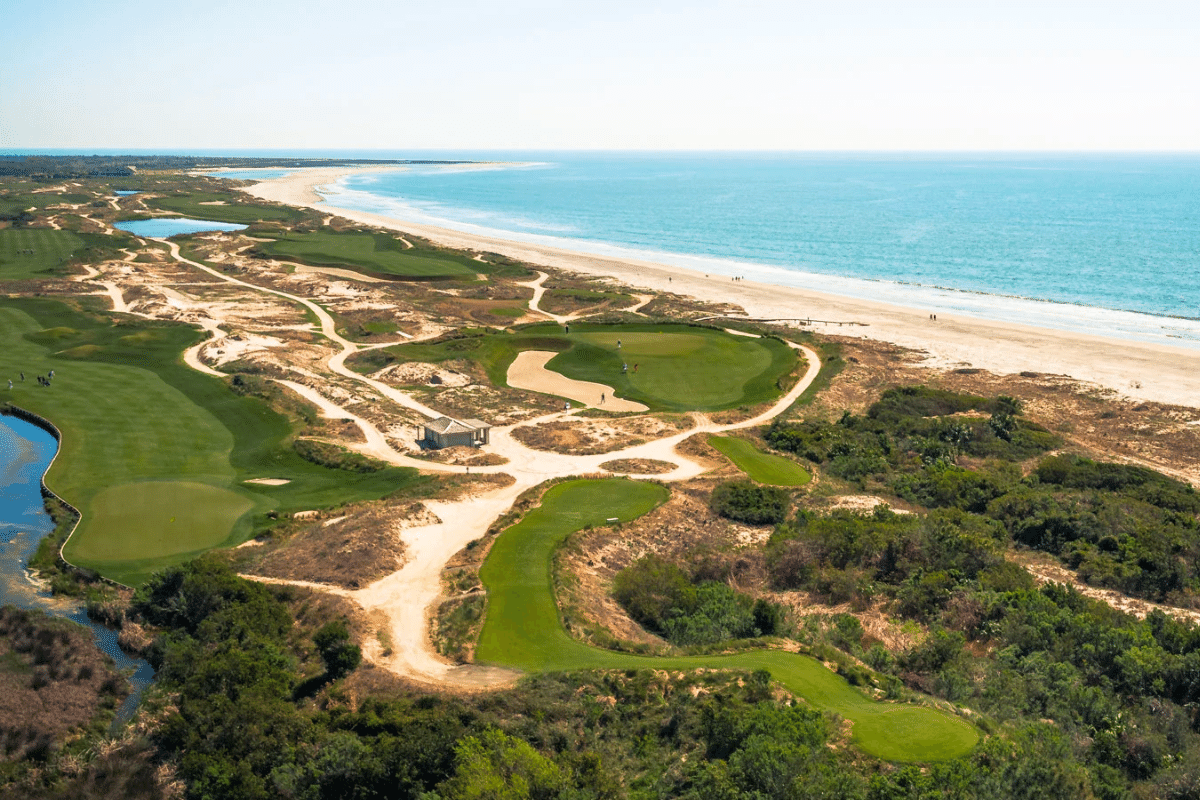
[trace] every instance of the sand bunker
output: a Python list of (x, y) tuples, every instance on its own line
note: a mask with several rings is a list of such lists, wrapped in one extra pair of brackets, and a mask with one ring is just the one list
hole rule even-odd
[(260, 485), (275, 486), (285, 485), (291, 482), (287, 479), (269, 478), (257, 478), (255, 479), (247, 479), (244, 483)]
[(524, 351), (518, 355), (508, 370), (507, 381), (511, 387), (564, 397), (595, 407), (617, 412), (640, 412), (649, 410), (646, 405), (614, 397), (612, 388), (603, 384), (573, 380), (561, 374), (548, 370), (545, 365), (559, 353), (546, 351)]

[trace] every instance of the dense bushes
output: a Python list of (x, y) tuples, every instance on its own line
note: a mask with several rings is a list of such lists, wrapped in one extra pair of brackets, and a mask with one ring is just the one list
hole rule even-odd
[(789, 499), (786, 491), (777, 487), (761, 485), (748, 480), (736, 480), (720, 484), (713, 490), (709, 504), (715, 512), (724, 517), (749, 524), (776, 524), (784, 521), (788, 513)]
[(782, 613), (779, 608), (762, 600), (754, 601), (721, 582), (703, 581), (696, 583), (681, 569), (651, 553), (614, 577), (614, 596), (634, 620), (673, 643), (682, 646), (701, 645), (774, 634), (780, 625)]
[[(774, 424), (765, 437), (770, 444), (823, 464), (830, 473), (869, 490), (893, 493), (908, 502), (935, 509), (956, 509), (987, 517), (1003, 524), (1007, 539), (1060, 556), (1088, 582), (1139, 596), (1189, 605), (1200, 592), (1200, 494), (1189, 486), (1143, 467), (1097, 462), (1069, 454), (1045, 457), (1026, 478), (1019, 463), (1058, 445), (1057, 437), (1019, 418), (1020, 404), (1008, 396), (989, 399), (917, 386), (888, 390), (862, 417), (846, 414), (836, 423), (813, 421)], [(814, 588), (843, 599), (864, 594), (876, 564), (833, 565), (843, 573), (831, 574), (825, 565), (802, 556), (807, 541), (776, 550), (773, 573), (779, 586)], [(970, 467), (958, 463), (970, 456)]]

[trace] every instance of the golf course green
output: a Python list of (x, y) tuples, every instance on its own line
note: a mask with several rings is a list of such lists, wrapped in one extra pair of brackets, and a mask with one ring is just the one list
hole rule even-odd
[(752, 479), (760, 483), (777, 486), (793, 487), (807, 484), (811, 479), (811, 474), (798, 464), (786, 458), (759, 450), (752, 442), (740, 438), (724, 436), (711, 436), (708, 440), (709, 444), (727, 457)]
[(979, 739), (978, 731), (963, 719), (930, 707), (882, 702), (869, 698), (812, 657), (776, 650), (756, 650), (732, 655), (655, 658), (605, 650), (572, 639), (562, 627), (551, 585), (552, 554), (571, 533), (613, 519), (625, 522), (646, 513), (665, 500), (669, 491), (658, 484), (621, 479), (575, 480), (554, 486), (546, 492), (540, 505), (499, 536), (481, 570), (481, 579), (488, 591), (488, 610), (476, 652), (477, 661), (530, 671), (561, 671), (585, 669), (681, 669), (714, 668), (748, 670), (767, 669), (777, 682), (818, 709), (839, 714), (853, 723), (852, 739), (856, 746), (872, 756), (891, 761), (926, 762), (954, 758), (968, 753)]
[(394, 235), (379, 233), (343, 233), (327, 231), (304, 232), (290, 231), (279, 235), (271, 241), (260, 243), (261, 250), (275, 257), (292, 259), (319, 266), (336, 266), (362, 270), (372, 274), (402, 278), (474, 279), (477, 273), (484, 271), (488, 268), (480, 262), (472, 262), (469, 256), (445, 253), (407, 246)]
[[(178, 355), (203, 335), (193, 328), (179, 324), (126, 321), (118, 325), (47, 299), (0, 299), (0, 403), (8, 402), (49, 419), (62, 431), (61, 449), (46, 479), (47, 485), (82, 512), (82, 521), (63, 551), (69, 561), (131, 586), (141, 584), (155, 571), (215, 547), (237, 544), (266, 524), (266, 512), (311, 509), (385, 496), (423, 481), (414, 470), (394, 467), (364, 474), (322, 466), (303, 459), (290, 447), (291, 423), (259, 399), (235, 394), (223, 381), (183, 366)], [(280, 486), (245, 485), (251, 478), (275, 478), (290, 481)], [(41, 386), (35, 377), (56, 372), (49, 387)]]
[(67, 261), (75, 251), (84, 246), (84, 241), (72, 231), (47, 229), (10, 229), (0, 229), (0, 281), (52, 277), (47, 273)]
[[(505, 386), (508, 368), (519, 353), (528, 350), (558, 351), (546, 367), (576, 380), (594, 382), (612, 386), (617, 397), (641, 403), (656, 411), (720, 410), (768, 402), (782, 395), (781, 381), (797, 366), (797, 354), (781, 340), (730, 335), (718, 329), (680, 324), (604, 324), (571, 323), (569, 334), (559, 325), (539, 324), (511, 332), (491, 331), (429, 344), (400, 345), (387, 351), (394, 359), (438, 362), (455, 359), (470, 359), (481, 365), (494, 385)], [(360, 363), (376, 367), (380, 354), (365, 356)]]

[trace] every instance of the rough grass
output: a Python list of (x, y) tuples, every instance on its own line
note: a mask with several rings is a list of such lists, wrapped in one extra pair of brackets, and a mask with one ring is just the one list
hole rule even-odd
[[(83, 521), (65, 549), (68, 559), (125, 583), (140, 584), (153, 569), (186, 560), (196, 552), (198, 540), (206, 547), (240, 542), (266, 524), (266, 512), (319, 508), (385, 496), (424, 481), (414, 470), (391, 468), (369, 473), (352, 472), (307, 462), (289, 446), (292, 424), (259, 399), (236, 395), (220, 380), (191, 370), (178, 362), (179, 353), (201, 336), (188, 326), (130, 323), (119, 327), (75, 311), (56, 301), (27, 299), (0, 301), (0, 376), (27, 375), (11, 392), (0, 384), (0, 398), (49, 418), (63, 431), (64, 441), (46, 483), (83, 512)], [(133, 489), (118, 505), (100, 496), (116, 487), (156, 481), (174, 481), (214, 488), (220, 500), (210, 510), (228, 526), (220, 542), (211, 526), (193, 536), (169, 536), (147, 523), (131, 529), (128, 520), (141, 515), (148, 520), (181, 519), (202, 511), (212, 498), (198, 489), (163, 495)], [(240, 481), (264, 477), (289, 479), (284, 486), (244, 485)], [(39, 386), (34, 377), (52, 369), (57, 372), (50, 389)], [(117, 557), (142, 552), (136, 560)], [(236, 507), (247, 509), (232, 518)]]
[(572, 639), (561, 625), (550, 582), (550, 564), (554, 551), (570, 534), (585, 527), (605, 524), (610, 517), (626, 522), (647, 512), (666, 499), (667, 489), (656, 484), (618, 479), (571, 481), (547, 490), (541, 505), (498, 537), (479, 575), (488, 590), (488, 610), (476, 653), (477, 660), (532, 671), (562, 671), (582, 669), (694, 669), (698, 668), (767, 669), (778, 683), (820, 709), (838, 714), (853, 722), (852, 739), (863, 751), (883, 759), (899, 761), (934, 761), (957, 757), (971, 751), (978, 739), (977, 730), (964, 720), (932, 708), (883, 703), (870, 699), (812, 657), (763, 649), (734, 655), (657, 658), (603, 650)]
[[(147, 205), (163, 210), (170, 211), (194, 218), (234, 223), (249, 224), (260, 221), (297, 221), (303, 218), (303, 211), (282, 207), (265, 206), (239, 202), (234, 193), (215, 193), (197, 192), (190, 194), (146, 199)], [(204, 205), (218, 201), (224, 203), (220, 205)]]
[(487, 267), (464, 256), (454, 256), (420, 248), (408, 248), (394, 236), (381, 233), (342, 233), (330, 231), (289, 232), (270, 242), (261, 243), (260, 250), (273, 256), (292, 259), (319, 266), (342, 266), (383, 275), (420, 278), (472, 278)]
[(0, 234), (0, 281), (51, 277), (50, 272), (70, 259), (74, 252), (84, 246), (84, 241), (73, 232), (48, 229), (1, 229)]
[(772, 454), (764, 453), (748, 440), (732, 437), (713, 436), (708, 439), (709, 444), (727, 457), (752, 480), (769, 485), (793, 487), (807, 484), (811, 479), (810, 473), (794, 461)]

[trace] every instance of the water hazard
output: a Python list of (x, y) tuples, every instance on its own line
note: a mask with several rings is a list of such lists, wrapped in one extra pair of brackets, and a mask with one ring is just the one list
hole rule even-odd
[(33, 424), (14, 417), (0, 415), (0, 604), (12, 605), (25, 609), (39, 609), (56, 616), (69, 619), (90, 629), (97, 644), (130, 679), (132, 691), (118, 710), (114, 725), (119, 725), (131, 717), (154, 674), (151, 664), (142, 659), (130, 657), (119, 648), (116, 633), (88, 619), (83, 605), (77, 601), (52, 597), (47, 588), (34, 581), (26, 569), (41, 540), (54, 530), (55, 524), (45, 510), (41, 493), (41, 480), (57, 452), (58, 443), (50, 433)]
[(245, 230), (248, 225), (187, 218), (154, 218), (156, 219), (135, 220), (116, 222), (113, 227), (140, 237), (151, 238), (168, 238), (172, 236), (216, 231), (227, 232)]

